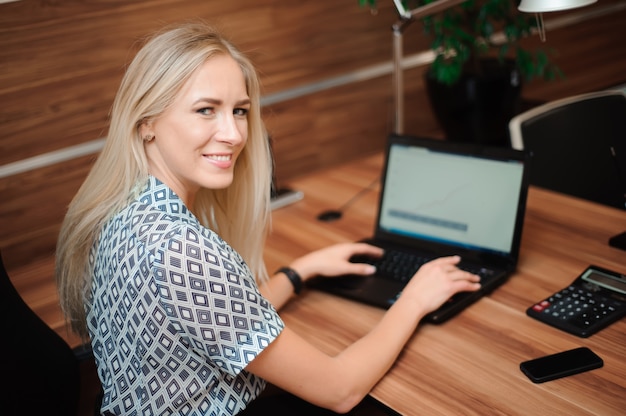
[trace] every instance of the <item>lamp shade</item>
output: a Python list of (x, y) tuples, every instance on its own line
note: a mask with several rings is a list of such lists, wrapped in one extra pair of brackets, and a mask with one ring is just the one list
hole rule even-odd
[(539, 13), (557, 11), (571, 9), (589, 5), (596, 2), (598, 0), (522, 0), (517, 9), (523, 12), (534, 13)]

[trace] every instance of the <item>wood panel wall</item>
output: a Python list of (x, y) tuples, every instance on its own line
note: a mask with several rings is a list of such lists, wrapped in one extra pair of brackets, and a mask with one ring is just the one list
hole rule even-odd
[[(105, 137), (109, 110), (124, 69), (144, 36), (168, 24), (201, 18), (218, 26), (255, 61), (261, 75), (265, 97), (276, 96), (304, 86), (314, 86), (391, 61), (391, 24), (397, 19), (391, 1), (382, 1), (376, 16), (358, 6), (357, 0), (314, 1), (310, 0), (55, 0), (24, 0), (0, 5), (0, 167)], [(288, 184), (290, 179), (382, 148), (387, 133), (392, 130), (392, 98), (390, 73), (272, 103), (264, 108), (264, 117), (273, 140), (279, 184)], [(3, 199), (0, 209), (0, 249), (10, 270), (53, 255), (58, 228), (66, 207), (93, 162), (94, 155), (88, 155), (0, 178)], [(532, 100), (545, 101), (626, 82), (625, 7), (616, 11), (548, 32), (548, 45), (558, 51), (557, 60), (568, 78), (554, 83), (536, 82), (525, 86), (525, 96)], [(424, 65), (405, 71), (406, 131), (415, 135), (442, 136), (429, 107), (422, 83)], [(426, 50), (428, 41), (420, 32), (419, 22), (405, 32), (405, 51), (407, 55)], [(606, 5), (625, 5), (625, 0), (603, 0), (586, 10), (586, 14)], [(528, 40), (528, 44), (539, 44), (537, 37)]]

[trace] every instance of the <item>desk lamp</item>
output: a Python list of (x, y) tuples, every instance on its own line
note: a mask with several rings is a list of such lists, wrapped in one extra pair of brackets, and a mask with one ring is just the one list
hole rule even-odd
[[(394, 105), (395, 109), (394, 126), (394, 133), (403, 134), (404, 125), (403, 80), (402, 62), (403, 52), (403, 31), (414, 20), (430, 16), (464, 2), (465, 0), (437, 0), (413, 9), (406, 9), (402, 0), (393, 0), (399, 15), (399, 20), (392, 25), (393, 39), (393, 61)], [(542, 12), (558, 11), (580, 7), (594, 3), (598, 0), (522, 0), (517, 9), (523, 12), (536, 13), (539, 32), (541, 39), (545, 41), (545, 29), (542, 16)]]
[[(535, 13), (536, 15), (538, 28), (541, 40), (545, 42), (545, 27), (543, 21), (542, 13), (545, 12), (558, 11), (580, 7), (595, 3), (598, 0), (522, 0), (517, 9), (523, 12)], [(609, 239), (609, 245), (626, 251), (626, 232), (622, 233), (614, 236)]]
[(594, 3), (598, 0), (521, 0), (517, 10), (528, 13), (535, 13), (537, 21), (537, 25), (541, 41), (545, 41), (545, 26), (543, 20), (543, 12), (549, 12), (566, 10), (586, 6)]
[[(408, 9), (403, 5), (404, 0), (393, 0), (400, 19), (392, 25), (393, 41), (393, 58), (394, 112), (394, 133), (403, 135), (404, 125), (403, 76), (402, 64), (403, 50), (403, 31), (414, 20), (430, 16), (436, 13), (446, 10), (467, 0), (436, 0), (413, 9)], [(536, 13), (542, 40), (545, 40), (545, 31), (541, 13), (551, 11), (570, 9), (594, 3), (598, 0), (522, 0), (518, 8), (522, 12)], [(344, 209), (375, 184), (376, 180), (345, 203), (340, 209), (324, 211), (316, 217), (321, 221), (334, 221), (341, 218)]]

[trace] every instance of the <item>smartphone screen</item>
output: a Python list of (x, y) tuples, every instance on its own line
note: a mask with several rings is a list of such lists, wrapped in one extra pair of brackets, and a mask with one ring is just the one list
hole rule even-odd
[(520, 366), (521, 371), (534, 383), (540, 383), (598, 368), (603, 367), (603, 360), (587, 347), (578, 348), (522, 362)]

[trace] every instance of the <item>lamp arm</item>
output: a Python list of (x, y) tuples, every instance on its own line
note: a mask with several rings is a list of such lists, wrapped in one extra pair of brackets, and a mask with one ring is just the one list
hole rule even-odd
[(392, 26), (393, 42), (393, 71), (392, 76), (393, 80), (394, 110), (394, 121), (393, 132), (397, 134), (404, 134), (404, 102), (403, 91), (404, 87), (402, 62), (403, 58), (403, 36), (402, 31), (411, 20), (403, 19), (401, 18), (397, 23)]
[(410, 11), (406, 10), (403, 4), (402, 5), (402, 0), (394, 0), (394, 3), (397, 10), (399, 14), (402, 19), (410, 19), (411, 15)]
[(429, 16), (459, 4), (467, 0), (438, 0), (411, 10), (406, 10), (401, 0), (393, 0), (400, 17), (398, 21), (392, 25), (393, 35), (393, 82), (394, 104), (395, 109), (394, 113), (394, 132), (397, 134), (404, 134), (404, 128), (403, 69), (402, 67), (403, 51), (403, 31), (413, 20)]
[[(431, 3), (426, 4), (415, 9), (409, 10), (408, 12), (413, 19), (417, 19), (430, 16), (430, 15), (446, 10), (468, 0), (438, 0)], [(393, 0), (397, 7), (398, 0)]]

